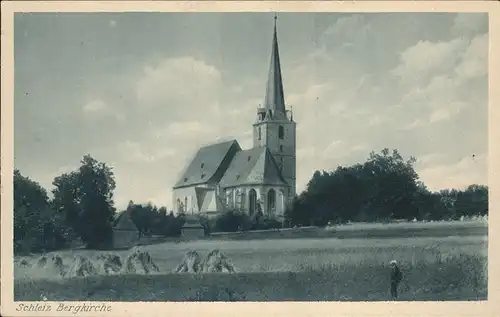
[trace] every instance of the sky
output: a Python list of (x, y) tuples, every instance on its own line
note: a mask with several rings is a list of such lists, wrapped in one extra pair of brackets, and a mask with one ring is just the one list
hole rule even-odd
[[(25, 13), (15, 15), (14, 166), (50, 191), (54, 177), (78, 168), (81, 158), (87, 154), (113, 167), (116, 181), (115, 203), (118, 208), (124, 208), (129, 200), (172, 207), (172, 187), (198, 148), (220, 140), (236, 139), (244, 149), (252, 146), (252, 126), (256, 118), (256, 109), (263, 103), (270, 58), (274, 13)], [(293, 107), (294, 119), (297, 123), (297, 191), (303, 191), (314, 172), (364, 162), (371, 151), (380, 152), (383, 148), (396, 149), (407, 159), (411, 156), (417, 158), (416, 171), (429, 189), (462, 188), (474, 183), (487, 185), (488, 117), (488, 16), (481, 13), (279, 13), (277, 23), (278, 37), (286, 104)]]

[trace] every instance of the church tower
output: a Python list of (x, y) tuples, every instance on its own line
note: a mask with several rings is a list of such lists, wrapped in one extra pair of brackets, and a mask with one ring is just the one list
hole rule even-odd
[(283, 86), (280, 63), (278, 44), (276, 26), (276, 21), (277, 17), (275, 15), (274, 20), (274, 29), (270, 64), (265, 98), (263, 107), (259, 107), (257, 111), (257, 120), (253, 125), (253, 143), (254, 147), (267, 147), (270, 151), (279, 167), (285, 181), (291, 186), (290, 190), (287, 194), (289, 203), (293, 199), (296, 193), (296, 124), (293, 120), (293, 113), (285, 107)]

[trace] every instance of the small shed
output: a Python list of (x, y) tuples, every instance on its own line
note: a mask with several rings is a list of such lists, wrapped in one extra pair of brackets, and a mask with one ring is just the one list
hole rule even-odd
[(136, 226), (133, 222), (131, 218), (131, 210), (126, 210), (118, 214), (117, 214), (113, 223), (113, 248), (121, 249), (124, 248), (130, 248), (136, 245), (138, 241), (139, 237), (139, 231)]
[(193, 216), (186, 216), (184, 225), (182, 226), (181, 230), (181, 234), (182, 238), (189, 239), (197, 239), (205, 237), (205, 229), (197, 217)]

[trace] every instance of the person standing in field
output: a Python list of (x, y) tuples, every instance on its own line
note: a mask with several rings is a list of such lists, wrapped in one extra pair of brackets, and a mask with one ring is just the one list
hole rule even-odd
[(397, 288), (402, 279), (402, 273), (395, 260), (390, 261), (391, 271), (391, 296), (392, 300), (397, 299), (398, 295)]

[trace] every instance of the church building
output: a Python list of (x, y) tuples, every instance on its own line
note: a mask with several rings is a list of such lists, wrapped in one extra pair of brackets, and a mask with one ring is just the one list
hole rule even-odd
[(242, 211), (253, 217), (258, 213), (278, 219), (282, 219), (286, 208), (292, 201), (296, 193), (296, 124), (293, 119), (293, 113), (285, 107), (284, 95), (280, 63), (275, 17), (269, 73), (263, 106), (258, 108), (253, 126), (253, 147), (249, 149), (242, 149), (236, 140), (227, 141), (206, 146), (199, 149), (173, 188), (173, 204), (175, 213), (183, 212), (187, 214), (204, 214), (211, 217), (230, 210)]

